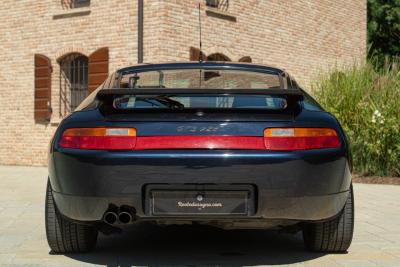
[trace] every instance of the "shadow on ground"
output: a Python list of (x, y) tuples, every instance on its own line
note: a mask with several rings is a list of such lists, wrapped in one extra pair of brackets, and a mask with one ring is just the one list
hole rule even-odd
[(149, 225), (140, 225), (129, 228), (120, 235), (106, 236), (100, 235), (96, 251), (87, 254), (65, 255), (71, 258), (82, 262), (112, 266), (210, 266), (237, 266), (260, 265), (277, 265), (301, 262), (323, 256), (325, 254), (307, 252), (304, 248), (301, 235), (281, 234), (273, 231), (253, 230), (224, 230), (203, 226), (177, 226), (161, 227)]

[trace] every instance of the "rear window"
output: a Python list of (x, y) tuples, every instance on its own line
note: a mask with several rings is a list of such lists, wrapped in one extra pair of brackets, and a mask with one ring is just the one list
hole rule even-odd
[(281, 87), (279, 75), (272, 73), (265, 73), (236, 70), (221, 70), (199, 69), (180, 69), (178, 70), (164, 70), (141, 72), (126, 74), (122, 76), (117, 87), (122, 88), (172, 88), (211, 89), (278, 89)]
[(256, 89), (264, 90), (281, 88), (280, 77), (275, 73), (270, 73), (240, 70), (212, 69), (175, 69), (171, 70), (164, 70), (137, 72), (122, 75), (116, 87), (130, 89), (153, 89), (157, 88), (161, 89), (182, 89), (182, 94), (152, 96), (128, 95), (120, 96), (115, 99), (113, 104), (116, 109), (166, 109), (206, 108), (227, 109), (238, 108), (278, 110), (285, 108), (287, 104), (285, 98), (277, 96), (261, 95), (212, 95), (211, 90), (209, 95), (206, 93), (199, 95), (185, 95), (185, 89)]
[(235, 108), (248, 109), (257, 109), (280, 110), (286, 108), (287, 102), (285, 98), (277, 96), (242, 95), (228, 96), (209, 96), (205, 95), (199, 96), (172, 96), (168, 97), (164, 96), (142, 96), (127, 95), (115, 98), (113, 104), (116, 109), (128, 110), (131, 109), (184, 109), (191, 108), (222, 109), (231, 109)]

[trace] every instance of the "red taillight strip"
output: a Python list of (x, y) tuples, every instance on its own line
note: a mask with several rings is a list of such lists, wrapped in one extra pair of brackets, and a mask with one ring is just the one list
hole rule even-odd
[(265, 148), (268, 150), (290, 151), (297, 150), (321, 149), (324, 148), (336, 148), (340, 146), (339, 140), (337, 136), (322, 136), (318, 137), (265, 137)]
[(265, 150), (264, 139), (263, 137), (228, 136), (152, 136), (150, 137), (137, 137), (137, 141), (136, 145), (135, 150), (158, 149), (242, 149)]
[(140, 136), (136, 136), (136, 129), (132, 128), (103, 128), (74, 128), (65, 130), (59, 143), (60, 148), (111, 150), (138, 150), (161, 149), (227, 149), (260, 150), (268, 150), (287, 151), (317, 149), (330, 148), (337, 148), (341, 146), (340, 141), (335, 130), (328, 128), (265, 128), (263, 137), (251, 136)]
[(62, 148), (86, 149), (91, 150), (130, 150), (135, 149), (136, 137), (123, 136), (118, 137), (114, 136), (63, 136), (59, 143)]

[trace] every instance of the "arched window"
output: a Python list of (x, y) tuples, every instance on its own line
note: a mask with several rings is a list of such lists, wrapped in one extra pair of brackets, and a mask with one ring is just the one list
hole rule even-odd
[(74, 54), (69, 54), (61, 59), (59, 62), (60, 66), (60, 115), (64, 116), (73, 111), (86, 97), (88, 93), (88, 57), (78, 53), (72, 53)]
[(231, 61), (231, 59), (225, 55), (221, 53), (214, 53), (207, 56), (207, 61)]

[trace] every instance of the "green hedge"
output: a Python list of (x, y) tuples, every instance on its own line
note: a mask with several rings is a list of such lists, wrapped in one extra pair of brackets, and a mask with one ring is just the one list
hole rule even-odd
[(329, 73), (321, 76), (319, 80), (312, 87), (315, 96), (323, 107), (337, 117), (345, 130), (350, 143), (353, 156), (354, 171), (363, 175), (394, 176), (400, 176), (400, 73), (399, 64), (395, 63), (378, 70), (374, 67), (373, 63), (368, 62), (362, 65), (356, 65), (350, 68), (342, 69), (337, 68)]

